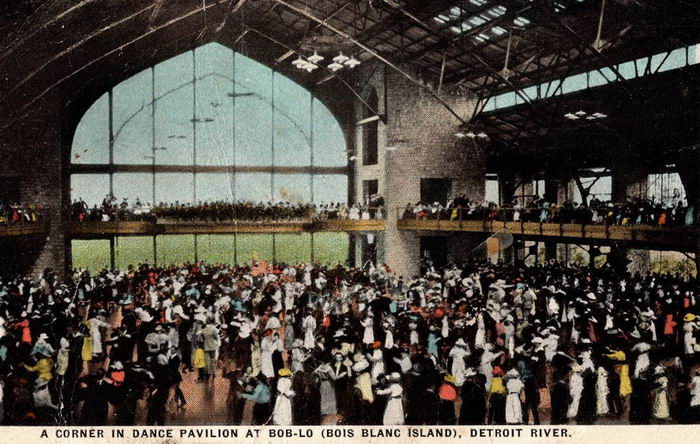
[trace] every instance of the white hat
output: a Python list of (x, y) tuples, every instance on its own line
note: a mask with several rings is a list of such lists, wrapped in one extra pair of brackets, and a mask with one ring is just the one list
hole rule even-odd
[(514, 368), (507, 372), (507, 376), (512, 377), (518, 377), (520, 376), (518, 371)]
[(39, 339), (45, 339), (43, 340), (49, 339), (48, 335), (46, 333), (42, 333), (39, 335)]
[(111, 363), (110, 367), (116, 370), (123, 370), (124, 368), (123, 364), (119, 361), (114, 361), (116, 362)]
[(466, 347), (467, 345), (464, 340), (463, 338), (459, 338), (455, 343), (454, 345), (457, 346), (462, 347)]
[(352, 370), (359, 373), (365, 370), (369, 367), (369, 362), (365, 359), (363, 358), (352, 365)]
[(390, 381), (395, 381), (393, 382), (400, 381), (401, 377), (401, 375), (397, 372), (393, 372), (386, 378)]
[(465, 377), (469, 377), (474, 376), (478, 373), (474, 369), (470, 367), (471, 368), (467, 368), (464, 374)]

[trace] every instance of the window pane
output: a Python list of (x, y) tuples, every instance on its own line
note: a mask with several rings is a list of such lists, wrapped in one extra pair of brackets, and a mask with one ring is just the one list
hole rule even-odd
[(233, 68), (233, 51), (230, 49), (218, 43), (210, 43), (195, 49), (196, 76), (199, 77), (212, 73), (216, 73), (231, 77)]
[(198, 260), (213, 264), (219, 263), (229, 265), (234, 264), (234, 250), (235, 240), (234, 235), (197, 235)]
[(113, 102), (114, 162), (125, 164), (142, 164), (147, 162), (143, 157), (151, 155), (152, 139), (152, 99), (151, 70), (145, 70), (117, 85), (113, 90)]
[(240, 54), (235, 54), (235, 71), (236, 89), (235, 108), (236, 124), (235, 145), (236, 165), (270, 165), (272, 161), (271, 133), (272, 129), (271, 95), (271, 76), (272, 70)]
[(197, 187), (197, 200), (202, 202), (209, 201), (233, 201), (234, 173), (203, 173), (197, 175), (196, 185)]
[(125, 197), (132, 207), (138, 199), (142, 204), (152, 203), (152, 197), (153, 175), (148, 173), (117, 173), (113, 175), (113, 185), (114, 195), (120, 203)]
[(659, 72), (662, 72), (682, 67), (686, 65), (686, 52), (685, 48), (680, 48), (682, 49), (677, 49), (672, 52), (659, 68)]
[(565, 79), (562, 88), (562, 92), (564, 94), (585, 89), (587, 86), (587, 77), (586, 73), (582, 73)]
[(131, 265), (135, 267), (142, 263), (153, 264), (153, 239), (149, 236), (142, 236), (140, 237), (119, 237), (115, 238), (115, 264), (118, 269), (125, 269)]
[(109, 240), (72, 240), (71, 244), (72, 248), (72, 267), (86, 269), (93, 271), (110, 268), (109, 264), (110, 260), (109, 253)]
[(314, 175), (313, 179), (314, 199), (314, 203), (347, 202), (348, 184), (348, 178), (344, 175)]
[(274, 94), (275, 114), (274, 119), (275, 141), (275, 165), (292, 165), (296, 166), (311, 165), (311, 130), (310, 126), (311, 112), (310, 93), (291, 80), (281, 75), (275, 75), (274, 82)]
[(347, 165), (347, 158), (346, 151), (347, 149), (345, 137), (341, 127), (331, 112), (326, 107), (323, 103), (315, 99), (313, 106), (314, 129), (313, 142), (313, 164), (317, 166), (343, 166)]
[(194, 253), (195, 249), (194, 242), (194, 235), (168, 235), (164, 236), (157, 236), (156, 242), (158, 266), (180, 265), (180, 264), (194, 261)]
[(256, 202), (269, 202), (272, 200), (271, 191), (271, 174), (267, 173), (242, 173), (236, 175), (235, 190), (236, 188), (236, 200), (248, 200)]
[(180, 55), (167, 60), (155, 66), (155, 91), (156, 99), (178, 87), (184, 84), (191, 82), (193, 75), (193, 60), (192, 52), (189, 51)]
[(499, 203), (499, 184), (498, 179), (486, 179), (485, 184), (485, 201), (488, 202)]
[(604, 68), (599, 71), (597, 70), (590, 72), (589, 85), (591, 87), (597, 86), (604, 85), (615, 80), (616, 78), (615, 74), (608, 68)]
[(635, 78), (635, 63), (634, 61), (630, 61), (625, 63), (621, 64), (617, 67), (618, 71), (625, 79), (631, 79)]
[(71, 177), (71, 195), (73, 200), (79, 199), (83, 199), (87, 205), (91, 208), (96, 205), (100, 205), (105, 197), (109, 194), (109, 175), (105, 174), (73, 174)]
[(85, 164), (108, 163), (109, 159), (109, 103), (108, 94), (103, 94), (88, 110), (82, 118), (76, 129), (72, 144), (72, 153), (71, 162)]
[(345, 264), (348, 258), (349, 242), (347, 233), (332, 233), (314, 233), (313, 240), (314, 261), (323, 264), (330, 265)]
[(273, 249), (272, 234), (239, 234), (237, 237), (237, 258), (239, 264), (249, 263), (253, 260), (263, 260), (271, 262), (273, 258)]
[(192, 125), (193, 113), (193, 85), (189, 83), (163, 97), (157, 98), (155, 109), (156, 126), (155, 131), (155, 146), (159, 148), (165, 148), (165, 151), (156, 151), (156, 164), (163, 165), (189, 165), (193, 163), (193, 129)]
[(274, 178), (275, 192), (274, 201), (278, 202), (282, 201), (289, 202), (310, 202), (310, 192), (311, 188), (310, 175), (298, 174), (275, 174)]
[(194, 179), (193, 174), (185, 173), (158, 173), (156, 176), (156, 202), (173, 203), (177, 202), (184, 203), (192, 203), (193, 199), (194, 187), (193, 183)]
[[(506, 93), (499, 96), (498, 97), (498, 104), (499, 108), (502, 108), (511, 106), (515, 104), (515, 99), (516, 97), (515, 93)], [(555, 87), (553, 84), (552, 92)]]
[(198, 121), (195, 126), (196, 132), (196, 161), (198, 165), (233, 165), (234, 161), (233, 154), (233, 107), (232, 98), (228, 95), (233, 90), (231, 81), (215, 76), (209, 76), (197, 82), (196, 87), (197, 115)]
[(275, 258), (276, 262), (281, 263), (297, 264), (304, 263), (309, 263), (311, 259), (311, 235), (308, 233), (302, 233), (300, 234), (275, 234)]

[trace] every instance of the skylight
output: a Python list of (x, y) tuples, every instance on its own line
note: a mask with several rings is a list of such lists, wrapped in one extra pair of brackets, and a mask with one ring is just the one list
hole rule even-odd
[(487, 20), (486, 20), (480, 16), (474, 16), (467, 20), (471, 23), (476, 26), (478, 26), (484, 23), (486, 23)]
[[(647, 61), (647, 57), (621, 63), (615, 66), (622, 77), (628, 80), (645, 76), (659, 72), (668, 71), (700, 63), (700, 44), (687, 47), (678, 48), (669, 54), (665, 53), (656, 54), (651, 57), (653, 66), (650, 73), (645, 68)], [(551, 97), (555, 94), (562, 95), (611, 83), (619, 80), (609, 67), (577, 74), (526, 88), (523, 92), (533, 100)], [(506, 92), (489, 98), (484, 108), (485, 112), (509, 107), (522, 103), (514, 92)], [(483, 34), (473, 37), (475, 41), (484, 42), (481, 38)], [(491, 31), (496, 33), (495, 26)], [(633, 68), (636, 62), (637, 69)], [(562, 87), (557, 87), (563, 82)], [(540, 94), (536, 93), (539, 88)]]
[[(459, 34), (487, 24), (491, 21), (502, 16), (507, 12), (507, 8), (501, 5), (497, 5), (480, 14), (470, 15), (469, 12), (459, 7), (452, 7), (448, 11), (433, 17), (433, 20), (441, 24), (451, 24), (450, 31)], [(469, 0), (471, 4), (478, 6), (483, 6), (488, 4), (488, 0)], [(501, 35), (506, 32), (502, 27), (496, 27), (497, 29), (492, 31), (497, 35)], [(484, 34), (476, 40), (481, 41), (490, 38), (488, 34)]]
[(525, 26), (531, 23), (527, 18), (520, 16), (519, 16), (512, 22), (516, 25), (521, 26)]

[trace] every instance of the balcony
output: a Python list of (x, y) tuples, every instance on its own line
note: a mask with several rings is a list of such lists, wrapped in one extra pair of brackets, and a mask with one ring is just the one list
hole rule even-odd
[(492, 233), (508, 232), (514, 236), (529, 240), (545, 241), (550, 240), (563, 243), (572, 243), (627, 246), (632, 248), (697, 252), (700, 229), (696, 226), (684, 226), (620, 225), (536, 222), (497, 220), (463, 220), (459, 211), (456, 219), (449, 220), (441, 219), (439, 213), (433, 218), (401, 218), (401, 213), (397, 222), (398, 229), (411, 231)]
[(257, 234), (317, 232), (371, 232), (384, 231), (386, 222), (382, 219), (354, 220), (344, 219), (313, 220), (267, 221), (232, 220), (219, 222), (162, 220), (153, 221), (121, 221), (99, 222), (75, 222), (70, 224), (70, 235), (74, 238), (101, 238), (115, 236), (142, 236), (188, 234), (240, 234), (244, 233)]

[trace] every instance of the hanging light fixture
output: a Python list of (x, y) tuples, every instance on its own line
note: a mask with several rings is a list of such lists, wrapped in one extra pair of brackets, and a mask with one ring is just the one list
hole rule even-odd
[(361, 64), (362, 63), (353, 56), (352, 55), (349, 59), (344, 62), (344, 66), (345, 65), (352, 69)]
[(576, 115), (572, 113), (568, 113), (564, 115), (564, 117), (570, 120), (576, 120), (580, 118)]
[(587, 113), (585, 111), (581, 110), (580, 110), (575, 113), (573, 113), (577, 116), (581, 117), (586, 116)]
[(324, 60), (324, 57), (318, 54), (319, 53), (315, 50), (313, 55), (308, 57), (308, 61), (314, 64), (318, 64), (320, 61)]
[(470, 131), (466, 133), (465, 136), (472, 139), (476, 137), (476, 134), (472, 131)]
[(339, 63), (335, 62), (332, 63), (328, 65), (328, 67), (331, 71), (335, 72), (343, 68), (343, 65)]
[(292, 62), (292, 66), (293, 65), (298, 69), (303, 69), (307, 62), (300, 56)]
[(480, 132), (476, 135), (478, 138), (487, 139), (489, 137), (486, 133), (482, 132)]
[(304, 65), (303, 69), (310, 73), (312, 72), (316, 69), (318, 69), (318, 65), (310, 62), (305, 65)]
[(342, 64), (349, 60), (349, 57), (345, 56), (341, 51), (337, 56), (333, 58), (333, 61), (338, 64)]

